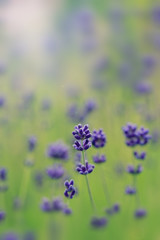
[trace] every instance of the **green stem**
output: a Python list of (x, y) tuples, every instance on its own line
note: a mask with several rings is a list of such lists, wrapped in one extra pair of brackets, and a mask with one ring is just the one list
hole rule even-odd
[(92, 207), (94, 211), (95, 213), (96, 211), (96, 209), (92, 196), (89, 184), (88, 177), (86, 174), (85, 177), (87, 186), (90, 199), (92, 206)]
[[(89, 176), (85, 175), (86, 182), (89, 196), (93, 210), (95, 211), (93, 212), (96, 212), (96, 208), (95, 205), (91, 192), (89, 184), (88, 177)], [(82, 152), (82, 159), (85, 166), (85, 154), (83, 150)]]

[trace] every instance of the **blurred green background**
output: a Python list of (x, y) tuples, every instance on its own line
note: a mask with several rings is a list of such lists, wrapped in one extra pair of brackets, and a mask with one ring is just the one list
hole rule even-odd
[[(158, 138), (145, 147), (148, 156), (143, 164), (145, 170), (138, 177), (137, 183), (141, 205), (148, 213), (146, 218), (138, 220), (134, 218), (134, 212), (137, 206), (134, 197), (125, 195), (125, 187), (132, 182), (132, 177), (125, 171), (127, 164), (132, 162), (132, 150), (126, 146), (122, 128), (127, 122), (132, 122), (150, 129), (151, 134), (159, 134), (160, 100), (159, 91), (160, 83), (159, 79), (160, 47), (160, 17), (154, 17), (155, 9), (160, 9), (159, 3), (151, 1), (111, 1), (30, 1), (26, 2), (14, 1), (0, 1), (0, 94), (5, 97), (5, 105), (0, 108), (0, 167), (7, 167), (8, 175), (7, 180), (8, 190), (0, 193), (0, 209), (6, 211), (6, 219), (0, 222), (0, 234), (4, 235), (8, 232), (15, 232), (21, 240), (24, 233), (32, 232), (38, 240), (50, 239), (61, 240), (71, 239), (147, 240), (160, 240), (159, 222), (160, 208), (159, 199), (160, 195), (159, 180), (160, 165), (158, 159), (160, 151)], [(97, 108), (84, 122), (89, 124), (91, 130), (102, 128), (107, 136), (107, 146), (101, 151), (107, 155), (107, 161), (103, 166), (111, 202), (120, 202), (121, 209), (119, 213), (109, 219), (108, 227), (102, 229), (93, 229), (90, 225), (90, 220), (93, 214), (84, 177), (75, 172), (74, 156), (75, 152), (72, 146), (72, 132), (74, 127), (78, 122), (71, 121), (67, 115), (67, 110), (72, 103), (82, 107), (88, 99), (92, 99), (97, 103)], [(74, 179), (79, 193), (73, 200), (67, 201), (63, 196), (64, 189), (63, 180), (54, 181), (49, 179), (45, 174), (46, 167), (52, 165), (53, 161), (46, 157), (46, 151), (48, 144), (62, 139), (70, 148), (70, 156), (69, 161), (63, 163), (69, 177)], [(100, 216), (104, 216), (107, 205), (102, 185), (100, 166), (96, 166), (94, 172), (88, 176), (91, 190)], [(61, 213), (47, 214), (41, 211), (40, 204), (43, 197), (51, 198), (55, 196), (61, 196), (74, 212), (71, 216), (65, 216)], [(37, 138), (37, 147), (32, 154), (27, 152), (27, 138), (34, 134)], [(140, 94), (135, 91), (135, 85), (142, 82), (152, 87), (152, 91), (147, 94)], [(36, 186), (35, 175), (39, 172), (44, 173), (42, 186)], [(154, 66), (150, 68), (144, 64), (143, 59), (147, 56), (154, 60)], [(97, 151), (92, 148), (87, 151), (88, 160), (92, 163), (92, 157)], [(48, 110), (43, 110), (42, 105), (44, 100), (48, 100), (51, 106)], [(30, 159), (33, 164), (32, 166), (26, 166), (26, 159)], [(23, 204), (15, 209), (15, 205), (19, 201)]]

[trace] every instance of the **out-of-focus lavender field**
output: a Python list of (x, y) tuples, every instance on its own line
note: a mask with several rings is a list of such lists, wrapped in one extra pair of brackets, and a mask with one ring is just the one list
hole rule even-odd
[(160, 85), (160, 1), (98, 1), (28, 0), (0, 0), (0, 240), (62, 240), (83, 239), (101, 240), (105, 239), (114, 240), (160, 240), (159, 220), (160, 210), (160, 198), (159, 181), (160, 165), (159, 161), (160, 149), (160, 97), (159, 93)]

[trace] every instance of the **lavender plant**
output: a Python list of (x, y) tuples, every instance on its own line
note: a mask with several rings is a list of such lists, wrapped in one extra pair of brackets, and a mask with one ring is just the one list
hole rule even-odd
[[(90, 139), (92, 136), (89, 129), (89, 126), (87, 125), (82, 126), (81, 124), (77, 124), (79, 125), (75, 126), (75, 130), (72, 133), (76, 140), (73, 146), (75, 149), (82, 152), (82, 157), (83, 165), (82, 163), (78, 163), (77, 168), (76, 167), (77, 172), (81, 174), (81, 175), (85, 175), (86, 183), (90, 200), (94, 213), (96, 215), (97, 210), (93, 198), (90, 187), (88, 178), (88, 174), (92, 173), (94, 168), (94, 165), (90, 164), (86, 159), (86, 156), (85, 151), (89, 149), (92, 145)], [(107, 222), (106, 218), (100, 218), (96, 216), (94, 216), (91, 220), (91, 225), (96, 228), (102, 227), (106, 226)]]
[[(124, 135), (126, 139), (126, 145), (130, 147), (143, 146), (147, 145), (151, 137), (149, 134), (149, 130), (142, 127), (138, 129), (136, 125), (131, 123), (127, 123), (127, 125), (122, 128)], [(138, 166), (132, 165), (128, 165), (126, 170), (129, 174), (133, 175), (133, 186), (127, 186), (125, 192), (126, 194), (131, 195), (136, 195), (136, 199), (137, 203), (136, 204), (138, 208), (135, 212), (135, 217), (137, 218), (141, 218), (145, 216), (146, 216), (147, 213), (145, 209), (140, 208), (140, 204), (139, 193), (137, 189), (136, 181), (137, 175), (138, 175), (142, 172), (143, 168), (141, 165), (136, 165)], [(134, 156), (136, 160), (144, 160), (146, 157), (146, 152), (142, 151), (144, 152), (133, 151), (133, 156)]]

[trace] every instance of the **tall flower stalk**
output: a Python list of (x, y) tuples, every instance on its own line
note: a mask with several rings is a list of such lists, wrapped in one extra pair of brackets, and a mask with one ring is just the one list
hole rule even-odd
[(83, 163), (81, 163), (81, 162), (77, 164), (77, 169), (76, 167), (77, 172), (81, 174), (81, 175), (85, 175), (86, 183), (89, 196), (92, 207), (95, 215), (91, 220), (91, 225), (96, 228), (104, 227), (107, 223), (107, 219), (103, 217), (102, 218), (96, 217), (96, 212), (97, 212), (95, 203), (94, 202), (90, 187), (88, 178), (88, 174), (92, 173), (94, 169), (94, 165), (90, 164), (86, 159), (86, 155), (85, 153), (92, 145), (91, 141), (90, 140), (91, 136), (92, 136), (89, 129), (89, 126), (87, 125), (82, 126), (81, 124), (78, 124), (72, 133), (76, 140), (75, 141), (73, 146), (77, 151), (81, 151), (82, 153), (82, 159)]
[[(128, 165), (127, 170), (128, 173), (132, 175), (133, 175), (133, 186), (127, 186), (125, 192), (129, 195), (136, 195), (136, 205), (137, 209), (134, 214), (136, 218), (141, 218), (145, 216), (146, 216), (146, 210), (142, 208), (140, 208), (140, 202), (139, 193), (137, 189), (137, 175), (139, 175), (143, 170), (143, 169), (142, 165), (135, 165), (134, 162), (135, 161), (134, 158), (140, 161), (142, 161), (144, 160), (146, 156), (146, 152), (142, 151), (144, 152), (133, 151), (133, 156), (134, 156), (132, 165)], [(130, 147), (143, 146), (147, 145), (151, 137), (149, 134), (149, 130), (142, 127), (138, 129), (136, 125), (131, 123), (127, 123), (127, 125), (122, 128), (124, 135), (126, 139), (126, 145)]]

